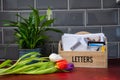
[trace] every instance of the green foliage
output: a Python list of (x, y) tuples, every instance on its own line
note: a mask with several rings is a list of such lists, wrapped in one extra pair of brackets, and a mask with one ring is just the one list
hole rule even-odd
[[(58, 70), (55, 66), (55, 62), (51, 62), (48, 57), (39, 57), (41, 58), (37, 57), (37, 56), (41, 55), (37, 52), (31, 52), (29, 53), (24, 55), (17, 60), (16, 63), (12, 64), (14, 65), (11, 64), (11, 66), (6, 68), (2, 68), (5, 67), (8, 65), (8, 62), (10, 65), (11, 61), (9, 60), (7, 60), (1, 64), (0, 65), (1, 66), (0, 69), (0, 75), (15, 74), (47, 74), (57, 72)], [(32, 62), (31, 64), (32, 61), (37, 61), (33, 63)]]
[(15, 35), (17, 39), (17, 43), (18, 42), (20, 48), (25, 49), (31, 49), (35, 48), (39, 45), (45, 44), (44, 43), (44, 41), (49, 38), (47, 37), (49, 36), (45, 35), (46, 30), (47, 31), (52, 31), (62, 33), (60, 30), (53, 28), (48, 27), (54, 22), (54, 19), (50, 19), (50, 16), (51, 12), (50, 8), (48, 8), (47, 13), (47, 15), (39, 15), (39, 11), (38, 10), (31, 7), (32, 11), (29, 15), (29, 17), (27, 18), (25, 18), (18, 14), (16, 16), (20, 18), (22, 20), (20, 21), (7, 21), (7, 23), (3, 25), (6, 26), (14, 26), (18, 28), (19, 29), (15, 29), (16, 33), (15, 31)]

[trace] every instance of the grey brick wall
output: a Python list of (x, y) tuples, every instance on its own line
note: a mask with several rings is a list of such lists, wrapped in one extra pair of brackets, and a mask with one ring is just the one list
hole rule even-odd
[[(45, 13), (46, 9), (47, 11), (48, 6), (52, 8), (53, 13), (53, 17), (57, 19), (56, 20), (51, 27), (57, 28), (61, 30), (66, 33), (75, 33), (79, 31), (88, 31), (92, 33), (101, 32), (105, 33), (108, 39), (108, 55), (109, 59), (116, 58), (120, 58), (120, 9), (120, 5), (118, 5), (116, 4), (116, 0), (0, 0), (0, 59), (14, 59), (14, 60), (18, 59), (18, 46), (15, 41), (16, 40), (14, 36), (14, 30), (12, 30), (16, 27), (3, 27), (3, 23), (2, 20), (14, 20), (12, 21), (20, 20), (14, 15), (17, 13), (21, 14), (22, 16), (27, 17), (28, 13), (31, 12), (30, 8), (27, 6), (31, 6), (35, 8), (39, 9), (41, 14)], [(58, 41), (61, 39), (61, 35), (56, 33), (50, 32), (45, 33), (51, 37), (51, 38), (49, 43), (45, 44), (44, 51), (43, 49), (44, 53), (45, 53), (49, 55), (52, 52), (57, 52)]]

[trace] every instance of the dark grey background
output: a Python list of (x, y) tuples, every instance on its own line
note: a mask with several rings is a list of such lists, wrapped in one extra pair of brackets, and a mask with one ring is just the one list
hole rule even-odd
[[(18, 59), (18, 46), (15, 41), (16, 41), (15, 37), (14, 36), (14, 31), (13, 29), (17, 27), (3, 27), (3, 23), (2, 20), (11, 20), (15, 21), (20, 20), (14, 15), (17, 13), (21, 14), (22, 16), (27, 17), (28, 15), (31, 11), (29, 7), (30, 6), (39, 9), (40, 13), (40, 14), (44, 14), (48, 7), (48, 6), (51, 7), (51, 8), (53, 12), (53, 17), (56, 18), (55, 22), (53, 23), (51, 27), (57, 28), (61, 30), (66, 33), (75, 33), (81, 31), (88, 31), (92, 33), (102, 32), (105, 33), (106, 36), (108, 40), (108, 57), (109, 59), (120, 58), (120, 9), (120, 5), (116, 4), (116, 0), (0, 0), (0, 59), (11, 59), (15, 60)], [(59, 40), (61, 39), (61, 35), (57, 33), (51, 32), (50, 32), (45, 33), (51, 37), (51, 38), (49, 42), (45, 44), (44, 50), (44, 53), (49, 55), (52, 52), (56, 52), (57, 54), (58, 44)]]

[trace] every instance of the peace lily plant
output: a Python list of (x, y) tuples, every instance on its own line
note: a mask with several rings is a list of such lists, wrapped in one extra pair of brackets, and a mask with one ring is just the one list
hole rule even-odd
[[(32, 7), (31, 6), (32, 11), (29, 15), (29, 17), (27, 18), (25, 18), (18, 14), (16, 16), (20, 18), (20, 21), (8, 21), (10, 20), (6, 21), (7, 22), (3, 25), (6, 26), (13, 26), (18, 28), (13, 30), (15, 30), (15, 37), (17, 38), (17, 42), (19, 46), (20, 50), (19, 48), (19, 57), (20, 57), (25, 54), (31, 52), (41, 52), (42, 47), (41, 47), (49, 37), (45, 34), (45, 32), (50, 31), (59, 32), (57, 33), (61, 33), (63, 32), (57, 29), (49, 27), (51, 26), (51, 25), (54, 21), (55, 20), (51, 18), (52, 12), (50, 8), (48, 8), (47, 13), (48, 14), (42, 15), (39, 14), (39, 10)], [(45, 55), (44, 53), (43, 55)]]
[(54, 21), (54, 19), (51, 19), (52, 12), (50, 8), (48, 8), (47, 13), (48, 14), (43, 15), (39, 15), (39, 10), (37, 9), (35, 9), (31, 7), (32, 11), (29, 15), (29, 17), (27, 18), (25, 18), (18, 14), (16, 16), (20, 18), (20, 21), (6, 21), (8, 22), (3, 25), (6, 26), (14, 26), (18, 28), (16, 29), (15, 30), (15, 35), (20, 48), (23, 49), (33, 49), (45, 43), (44, 42), (47, 38), (48, 40), (48, 36), (46, 35), (45, 34), (46, 31), (52, 31), (62, 33), (60, 30), (53, 28), (50, 27), (50, 26)]

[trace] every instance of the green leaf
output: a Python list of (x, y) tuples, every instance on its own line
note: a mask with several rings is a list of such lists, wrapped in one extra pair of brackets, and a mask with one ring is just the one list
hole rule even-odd
[(41, 22), (45, 20), (46, 19), (46, 15), (43, 15), (39, 17)]
[(12, 26), (17, 27), (17, 25), (18, 23), (13, 21), (5, 20), (4, 19), (5, 24), (2, 25), (5, 26)]
[(32, 8), (33, 12), (33, 16), (35, 23), (35, 27), (38, 27), (40, 22), (39, 15), (39, 11), (36, 9)]
[(5, 61), (4, 62), (0, 64), (0, 68), (1, 68), (12, 65), (11, 63), (13, 62), (11, 60), (7, 60)]
[(43, 23), (41, 26), (42, 27), (50, 26), (54, 21), (54, 19), (50, 19), (52, 20), (48, 20), (44, 22)]
[(19, 19), (23, 19), (21, 20), (25, 21), (25, 23), (29, 24), (28, 21), (28, 19), (26, 19), (20, 15), (18, 14), (15, 15), (21, 18)]
[(53, 28), (46, 28), (45, 31), (52, 31), (57, 32), (62, 34), (64, 33), (60, 30)]

